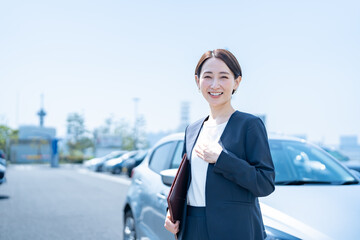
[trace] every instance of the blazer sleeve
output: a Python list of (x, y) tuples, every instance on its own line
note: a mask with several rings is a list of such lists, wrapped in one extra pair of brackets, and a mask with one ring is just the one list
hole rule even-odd
[(272, 160), (265, 126), (260, 118), (253, 118), (248, 125), (245, 138), (245, 150), (246, 160), (238, 157), (234, 154), (224, 149), (221, 153), (213, 168), (215, 172), (219, 173), (229, 180), (234, 182), (244, 188), (248, 189), (254, 196), (259, 197), (267, 196), (275, 190), (274, 182), (275, 176), (274, 166)]

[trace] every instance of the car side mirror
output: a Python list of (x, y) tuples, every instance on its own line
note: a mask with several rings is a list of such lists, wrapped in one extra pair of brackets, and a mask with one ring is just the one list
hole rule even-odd
[(177, 171), (177, 169), (166, 169), (168, 170), (164, 170), (160, 172), (161, 177), (163, 184), (165, 184), (167, 186), (171, 187), (172, 184), (175, 178)]

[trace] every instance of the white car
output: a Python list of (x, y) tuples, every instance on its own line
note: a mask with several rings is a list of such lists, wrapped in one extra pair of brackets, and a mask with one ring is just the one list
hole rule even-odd
[[(360, 207), (360, 190), (359, 177), (319, 147), (300, 139), (280, 136), (270, 136), (269, 142), (272, 158), (275, 166), (276, 176), (275, 180), (276, 188), (271, 195), (259, 199), (268, 240), (280, 239), (285, 240), (308, 239), (359, 239)], [(174, 134), (161, 140), (151, 149), (142, 163), (134, 170), (131, 184), (128, 191), (124, 212), (124, 239), (149, 239), (153, 240), (168, 239), (173, 239), (173, 235), (163, 227), (166, 214), (167, 204), (166, 198), (180, 162), (183, 145), (184, 134)]]

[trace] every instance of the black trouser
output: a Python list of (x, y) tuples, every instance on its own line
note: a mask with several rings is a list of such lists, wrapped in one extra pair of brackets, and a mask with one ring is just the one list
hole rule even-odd
[(186, 224), (185, 222), (184, 238), (182, 239), (189, 240), (209, 240), (209, 237), (207, 229), (206, 220), (206, 216), (205, 207), (196, 207), (190, 206), (188, 205), (187, 209)]

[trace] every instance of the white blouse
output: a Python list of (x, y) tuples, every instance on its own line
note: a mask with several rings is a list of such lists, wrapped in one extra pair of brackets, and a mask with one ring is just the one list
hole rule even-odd
[(192, 152), (191, 163), (191, 181), (188, 192), (188, 200), (187, 198), (188, 205), (200, 207), (206, 207), (205, 194), (205, 189), (208, 163), (196, 155), (195, 148), (200, 144), (210, 145), (217, 144), (226, 126), (227, 122), (220, 124), (210, 124), (206, 121), (205, 121), (198, 138), (196, 143)]

